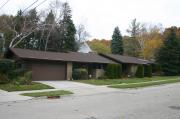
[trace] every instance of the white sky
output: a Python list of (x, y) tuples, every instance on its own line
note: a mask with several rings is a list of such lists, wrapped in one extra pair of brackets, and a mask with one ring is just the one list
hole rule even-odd
[[(82, 23), (86, 25), (87, 31), (91, 34), (92, 38), (101, 38), (110, 39), (115, 26), (119, 26), (120, 29), (123, 35), (127, 35), (126, 30), (132, 20), (132, 19), (137, 18), (138, 21), (142, 22), (155, 24), (162, 23), (164, 27), (176, 26), (180, 26), (180, 0), (67, 0), (69, 3), (72, 9), (73, 19), (75, 24)], [(3, 7), (4, 8), (0, 10), (0, 14), (6, 13), (9, 14), (16, 14), (17, 10), (26, 8), (28, 6), (36, 0), (10, 0), (10, 2)], [(47, 0), (45, 3), (38, 8), (40, 10), (46, 8), (51, 0)], [(8, 0), (0, 0), (0, 6), (7, 1)], [(44, 0), (39, 0), (39, 2), (43, 1)]]

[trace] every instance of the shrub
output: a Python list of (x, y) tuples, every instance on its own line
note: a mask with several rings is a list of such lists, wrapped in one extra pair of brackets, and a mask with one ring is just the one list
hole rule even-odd
[(0, 73), (3, 74), (4, 74), (8, 77), (6, 78), (13, 79), (16, 75), (16, 74), (14, 70), (15, 70), (15, 62), (13, 60), (5, 59), (1, 59), (0, 62)]
[(162, 69), (161, 65), (157, 64), (153, 64), (152, 67), (152, 72), (156, 75), (161, 75), (162, 73)]
[(135, 77), (142, 78), (144, 77), (144, 66), (142, 65), (138, 65), (138, 67), (135, 75), (137, 76)]
[(5, 59), (1, 59), (0, 62), (0, 73), (9, 73), (7, 72), (11, 71), (15, 69), (15, 64), (13, 60)]
[(108, 79), (108, 78), (105, 74), (104, 76), (98, 77), (98, 79)]
[(83, 79), (88, 79), (88, 73), (87, 69), (86, 69), (80, 68), (82, 69), (74, 69), (73, 74), (72, 76), (74, 80)]
[(152, 66), (150, 65), (145, 65), (144, 68), (144, 76), (148, 77), (152, 77)]
[(24, 85), (30, 85), (32, 82), (32, 73), (33, 72), (29, 71), (23, 74), (25, 75), (21, 77), (17, 77), (19, 78), (13, 83)]
[(122, 65), (120, 64), (108, 64), (106, 70), (106, 76), (111, 79), (120, 78), (122, 77)]
[(0, 84), (4, 84), (9, 82), (9, 80), (8, 78), (5, 74), (1, 74), (0, 72)]
[(153, 64), (152, 67), (152, 72), (154, 73), (163, 71), (162, 70), (161, 65), (157, 64)]

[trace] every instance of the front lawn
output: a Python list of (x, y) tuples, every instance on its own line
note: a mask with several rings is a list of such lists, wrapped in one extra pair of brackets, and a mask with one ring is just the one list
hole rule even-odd
[(121, 89), (128, 88), (135, 88), (144, 87), (156, 85), (159, 85), (173, 83), (180, 82), (180, 79), (173, 79), (169, 80), (165, 80), (153, 81), (146, 82), (134, 83), (121, 84), (111, 85), (107, 87), (116, 88), (123, 88)]
[(120, 79), (99, 79), (83, 80), (77, 80), (77, 82), (85, 83), (89, 84), (98, 85), (110, 85), (123, 84), (138, 83), (146, 82), (157, 81), (168, 80), (168, 82), (174, 82), (171, 80), (177, 79), (177, 82), (180, 82), (180, 76), (155, 76), (157, 77), (147, 78), (148, 77), (142, 78), (136, 78)]
[(30, 93), (26, 93), (20, 94), (26, 96), (37, 97), (50, 96), (56, 96), (67, 95), (74, 94), (72, 92), (63, 90), (60, 90), (56, 91), (52, 91), (42, 92)]
[(0, 89), (10, 92), (15, 91), (20, 91), (35, 90), (50, 89), (55, 89), (53, 87), (43, 84), (35, 82), (34, 82), (30, 85), (16, 85), (11, 83), (7, 84), (0, 84)]

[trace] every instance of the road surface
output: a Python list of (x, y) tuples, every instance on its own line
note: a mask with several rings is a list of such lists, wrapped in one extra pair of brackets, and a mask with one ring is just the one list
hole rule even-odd
[(180, 83), (175, 84), (169, 84), (167, 85), (135, 89), (120, 89), (117, 91), (105, 92), (101, 92), (93, 94), (88, 95), (76, 96), (69, 96), (58, 99), (49, 100), (47, 99), (35, 99), (26, 101), (12, 102), (4, 103), (0, 103), (0, 119), (180, 119)]

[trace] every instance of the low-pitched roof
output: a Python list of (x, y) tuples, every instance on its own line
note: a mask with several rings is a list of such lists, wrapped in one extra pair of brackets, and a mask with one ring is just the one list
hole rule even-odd
[(136, 57), (126, 56), (121, 55), (109, 54), (104, 54), (100, 53), (100, 55), (115, 61), (118, 62), (122, 63), (135, 64), (151, 64), (152, 62), (148, 60), (141, 59)]
[(14, 48), (10, 48), (10, 51), (15, 55), (21, 59), (36, 59), (41, 60), (58, 61), (62, 61), (79, 62), (96, 63), (102, 63), (106, 64), (111, 63), (117, 63), (113, 61), (97, 54), (91, 53), (86, 53), (70, 52), (66, 53), (56, 52), (48, 52), (33, 50), (24, 49)]

